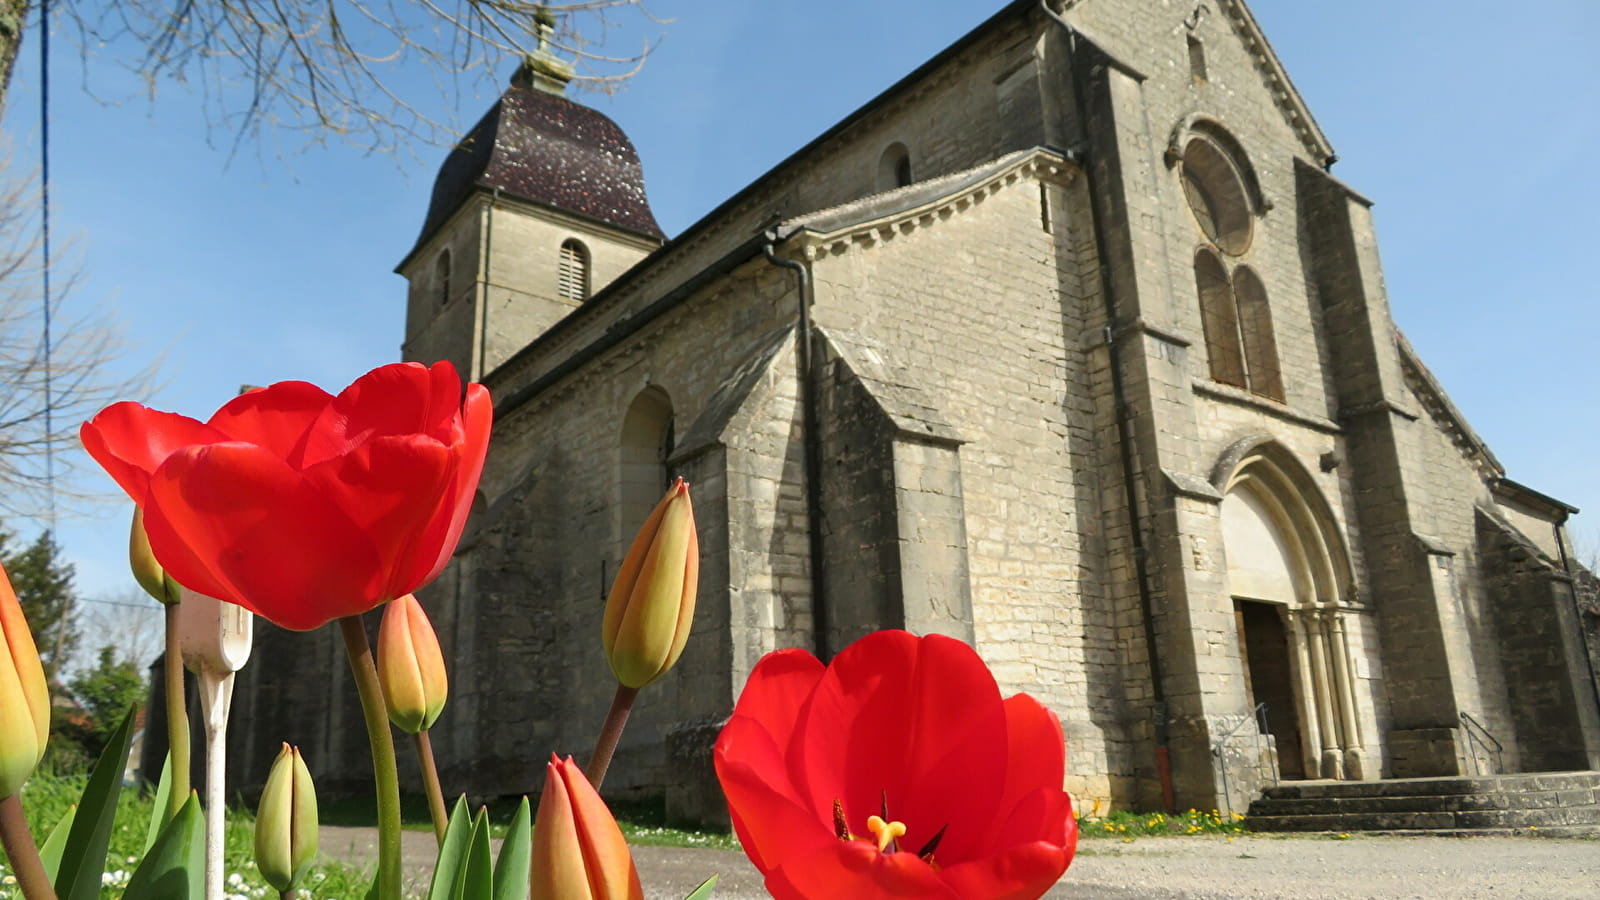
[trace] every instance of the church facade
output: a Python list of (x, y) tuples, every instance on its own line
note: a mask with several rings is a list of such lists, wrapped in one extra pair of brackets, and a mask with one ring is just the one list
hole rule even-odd
[[(434, 743), (448, 788), (481, 795), (536, 791), (546, 753), (587, 755), (614, 686), (597, 641), (605, 592), (635, 530), (673, 475), (691, 481), (703, 552), (699, 601), (690, 646), (676, 670), (644, 691), (608, 782), (608, 792), (664, 795), (674, 815), (718, 818), (709, 747), (757, 658), (774, 648), (805, 647), (825, 656), (879, 627), (951, 634), (974, 644), (1007, 692), (1028, 691), (1058, 713), (1067, 738), (1069, 786), (1081, 806), (1235, 808), (1276, 779), (1354, 779), (1600, 768), (1600, 706), (1569, 570), (1565, 504), (1510, 479), (1391, 321), (1368, 200), (1330, 174), (1334, 154), (1243, 2), (1016, 1), (670, 241), (650, 214), (637, 154), (614, 122), (564, 96), (561, 64), (536, 57), (443, 165), (419, 240), (397, 269), (409, 282), (404, 357), (450, 360), (490, 388), (498, 416), (480, 498), (455, 563), (422, 595), (453, 663), (450, 701)], [(280, 684), (246, 673), (239, 707), (260, 710), (234, 740), (244, 768), (294, 731), (339, 782), (367, 778), (358, 709), (339, 678)], [(331, 637), (321, 659), (342, 667)]]

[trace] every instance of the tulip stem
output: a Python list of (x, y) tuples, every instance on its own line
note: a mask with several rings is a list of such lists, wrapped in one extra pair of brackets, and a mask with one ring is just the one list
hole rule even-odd
[(177, 816), (190, 795), (191, 761), (191, 744), (185, 688), (184, 667), (179, 642), (178, 603), (165, 604), (165, 628), (164, 684), (171, 773), (168, 802), (165, 817), (169, 822)]
[(0, 800), (0, 841), (3, 845), (13, 873), (26, 900), (56, 900), (56, 895), (40, 859), (36, 845), (27, 824), (18, 794), (14, 794)]
[(448, 822), (448, 815), (442, 793), (442, 789), (432, 748), (428, 729), (423, 729), (414, 735), (421, 769), (429, 802), (430, 810), (437, 841), (442, 845)]
[(599, 790), (609, 767), (639, 689), (619, 684), (605, 722), (597, 739), (596, 745), (585, 771), (586, 776), (595, 789)]
[(280, 894), (280, 900), (296, 900), (298, 893), (298, 889), (294, 888), (290, 888), (282, 891)]
[(342, 617), (339, 622), (363, 710), (372, 754), (377, 802), (379, 863), (377, 897), (401, 898), (401, 824), (398, 771), (392, 734), (372, 651), (360, 615)]

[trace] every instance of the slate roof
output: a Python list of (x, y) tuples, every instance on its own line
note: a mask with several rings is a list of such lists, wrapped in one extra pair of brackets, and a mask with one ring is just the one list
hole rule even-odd
[(620, 127), (602, 113), (560, 96), (523, 86), (512, 86), (452, 151), (440, 168), (417, 247), (427, 240), (475, 189), (501, 190), (504, 194), (575, 214), (658, 239), (665, 238), (648, 205), (638, 153)]

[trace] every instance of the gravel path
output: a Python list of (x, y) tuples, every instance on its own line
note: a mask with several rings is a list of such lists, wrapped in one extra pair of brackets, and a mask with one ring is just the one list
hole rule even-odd
[[(1433, 837), (1313, 838), (1200, 836), (1139, 839), (1129, 844), (1110, 840), (1085, 841), (1065, 878), (1046, 897), (1098, 900), (1230, 900), (1435, 900), (1595, 900), (1600, 897), (1600, 841), (1533, 837), (1437, 838)], [(760, 877), (740, 853), (704, 849), (637, 847), (635, 853), (648, 900), (679, 900), (713, 871), (723, 874), (714, 900), (766, 900)], [(325, 854), (356, 863), (369, 862), (375, 854), (375, 832), (369, 829), (323, 827), (321, 845)], [(421, 876), (432, 863), (432, 835), (426, 832), (406, 833), (407, 864)]]

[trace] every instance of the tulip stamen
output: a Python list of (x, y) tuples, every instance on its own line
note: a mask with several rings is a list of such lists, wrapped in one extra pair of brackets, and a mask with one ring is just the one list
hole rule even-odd
[(850, 833), (841, 800), (836, 798), (833, 805), (833, 820), (836, 837), (841, 841), (853, 840), (853, 835)]
[(886, 821), (881, 817), (874, 815), (868, 818), (867, 823), (869, 831), (875, 836), (879, 852), (899, 852), (895, 840), (904, 835), (907, 829), (904, 823), (896, 821)]
[(918, 852), (918, 856), (925, 862), (932, 864), (934, 853), (941, 841), (948, 827), (948, 823), (938, 830), (924, 845)]

